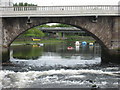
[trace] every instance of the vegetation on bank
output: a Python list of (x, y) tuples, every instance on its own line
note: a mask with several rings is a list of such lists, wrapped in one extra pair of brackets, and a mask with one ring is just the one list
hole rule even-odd
[[(80, 42), (85, 41), (83, 40), (82, 40), (78, 39), (80, 40), (76, 39), (63, 39), (65, 40), (61, 39), (42, 39), (39, 41), (31, 41), (33, 40), (26, 41), (28, 40), (24, 41), (15, 41), (11, 44), (31, 44), (42, 43), (46, 44), (51, 43), (55, 44), (56, 43), (60, 43), (65, 42), (63, 43), (68, 42), (73, 42), (78, 41)], [(87, 43), (93, 42), (94, 44), (95, 40), (85, 40)]]
[(36, 37), (40, 38), (45, 36), (45, 34), (43, 32), (36, 28), (31, 28), (33, 29), (30, 29), (20, 36), (23, 37), (34, 37), (32, 38)]
[(64, 40), (52, 39), (48, 39), (50, 40), (45, 40), (37, 41), (37, 42), (30, 40), (32, 41), (15, 41), (11, 44), (30, 44), (43, 43), (59, 43), (64, 42)]

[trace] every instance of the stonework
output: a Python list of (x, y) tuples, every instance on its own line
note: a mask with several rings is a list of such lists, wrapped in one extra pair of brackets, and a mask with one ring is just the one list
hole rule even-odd
[(119, 40), (118, 38), (120, 35), (118, 35), (118, 29), (119, 31), (118, 23), (120, 22), (120, 18), (116, 16), (104, 16), (98, 17), (97, 22), (92, 22), (92, 21), (94, 17), (92, 16), (90, 16), (86, 17), (83, 16), (79, 17), (37, 17), (30, 18), (31, 22), (31, 24), (27, 24), (28, 17), (18, 17), (2, 18), (3, 20), (3, 29), (4, 33), (3, 40), (3, 45), (9, 47), (12, 42), (16, 37), (24, 32), (30, 28), (40, 25), (48, 23), (61, 23), (71, 25), (81, 29), (85, 31), (91, 35), (102, 47), (108, 50), (109, 50), (113, 49), (117, 47), (118, 49), (119, 43), (118, 45)]

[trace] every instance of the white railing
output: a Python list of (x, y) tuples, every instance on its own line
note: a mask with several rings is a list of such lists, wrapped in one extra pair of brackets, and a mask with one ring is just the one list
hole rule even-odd
[(35, 16), (45, 16), (50, 15), (57, 16), (61, 15), (72, 16), (76, 15), (74, 16), (89, 15), (118, 15), (119, 7), (118, 5), (88, 5), (84, 6), (24, 6), (8, 7), (0, 7), (0, 12), (2, 12), (2, 16), (10, 16), (8, 15), (13, 16), (11, 15), (16, 16), (28, 16), (26, 15)]

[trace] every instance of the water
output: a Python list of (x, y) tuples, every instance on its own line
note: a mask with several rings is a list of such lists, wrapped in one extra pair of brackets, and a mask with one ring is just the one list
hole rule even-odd
[[(3, 66), (3, 70), (0, 71), (0, 81), (2, 81), (2, 83), (0, 83), (1, 89), (2, 87), (7, 88), (90, 88), (94, 87), (105, 88), (117, 88), (119, 87), (120, 73), (120, 68), (119, 64), (114, 64), (110, 63), (108, 64), (104, 64), (101, 60), (101, 50), (100, 46), (96, 44), (95, 46), (89, 46), (75, 47), (74, 44), (64, 43), (60, 43), (58, 44), (45, 44), (44, 46), (40, 47), (30, 45), (12, 46), (10, 52), (10, 61), (9, 65), (7, 65)], [(69, 50), (67, 49), (68, 46), (71, 46), (75, 49)]]

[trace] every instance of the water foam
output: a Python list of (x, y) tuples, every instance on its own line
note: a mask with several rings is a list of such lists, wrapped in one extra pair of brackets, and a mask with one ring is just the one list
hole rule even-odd
[[(80, 84), (81, 82), (81, 84), (84, 82), (76, 81), (65, 81), (65, 79), (61, 81), (57, 81), (59, 77), (59, 76), (56, 75), (60, 74), (65, 76), (65, 78), (83, 78), (87, 77), (81, 74), (83, 73), (100, 74), (110, 75), (114, 75), (112, 76), (116, 75), (111, 72), (105, 72), (101, 70), (90, 70), (86, 69), (76, 70), (68, 70), (60, 69), (62, 70), (57, 70), (41, 71), (36, 71), (20, 72), (15, 72), (6, 70), (2, 71), (0, 71), (0, 81), (2, 81), (2, 83), (0, 83), (0, 85), (1, 87), (3, 83), (3, 87), (8, 88), (24, 88), (37, 80), (38, 80), (40, 76), (47, 76), (43, 78), (40, 78), (41, 79), (43, 84), (50, 83), (51, 83), (51, 80), (53, 80), (53, 83), (65, 83), (74, 84), (72, 83)], [(54, 76), (49, 76), (52, 75)]]

